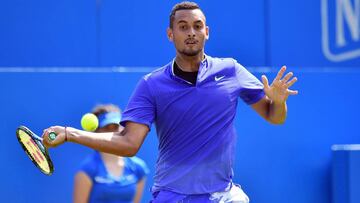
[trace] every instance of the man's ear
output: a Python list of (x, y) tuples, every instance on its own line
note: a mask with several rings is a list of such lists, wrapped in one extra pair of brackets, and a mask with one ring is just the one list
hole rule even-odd
[(173, 42), (173, 33), (171, 28), (169, 26), (167, 29), (167, 36), (169, 40), (169, 41)]
[(206, 26), (206, 40), (210, 39), (209, 38), (209, 28), (210, 27)]

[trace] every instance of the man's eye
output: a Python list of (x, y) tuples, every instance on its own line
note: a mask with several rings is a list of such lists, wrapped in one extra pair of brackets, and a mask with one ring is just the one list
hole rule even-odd
[(184, 30), (188, 28), (187, 27), (186, 25), (182, 25), (181, 27), (180, 25), (180, 29)]
[(196, 25), (195, 28), (198, 29), (202, 29), (202, 25)]

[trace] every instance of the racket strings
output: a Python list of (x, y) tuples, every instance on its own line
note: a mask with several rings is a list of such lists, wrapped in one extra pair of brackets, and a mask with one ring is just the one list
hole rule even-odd
[(19, 130), (18, 135), (19, 140), (22, 144), (30, 159), (34, 162), (36, 166), (42, 170), (45, 174), (51, 174), (52, 172), (52, 163), (49, 163), (48, 159), (46, 157), (46, 153), (43, 149), (42, 144), (33, 139), (28, 133), (22, 130)]

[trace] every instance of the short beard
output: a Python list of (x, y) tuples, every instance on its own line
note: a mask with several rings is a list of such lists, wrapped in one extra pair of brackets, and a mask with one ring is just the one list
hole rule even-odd
[(190, 56), (190, 57), (198, 55), (200, 52), (201, 54), (201, 49), (197, 50), (180, 50), (182, 51), (179, 50), (178, 52), (186, 56)]

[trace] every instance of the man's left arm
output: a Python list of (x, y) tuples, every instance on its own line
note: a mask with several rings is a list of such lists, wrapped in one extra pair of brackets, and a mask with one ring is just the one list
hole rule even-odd
[(297, 81), (297, 78), (293, 76), (292, 72), (287, 73), (283, 78), (283, 76), (286, 70), (286, 66), (283, 66), (278, 73), (276, 77), (270, 85), (269, 85), (267, 77), (264, 75), (262, 76), (262, 80), (264, 87), (265, 96), (257, 102), (251, 105), (253, 109), (265, 119), (271, 123), (276, 124), (281, 124), (285, 122), (287, 113), (287, 108), (286, 101), (289, 95), (294, 95), (298, 94), (298, 90), (292, 90), (288, 89)]

